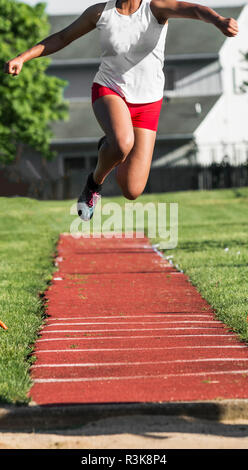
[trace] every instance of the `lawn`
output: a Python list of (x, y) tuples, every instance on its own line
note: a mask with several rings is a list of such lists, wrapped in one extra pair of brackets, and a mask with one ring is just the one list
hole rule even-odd
[[(27, 393), (31, 385), (29, 370), (33, 360), (30, 354), (45, 316), (42, 295), (53, 275), (57, 241), (60, 233), (69, 231), (71, 223), (76, 217), (70, 214), (70, 208), (75, 201), (39, 201), (22, 198), (0, 198), (1, 207), (0, 220), (0, 318), (8, 327), (7, 332), (0, 328), (0, 403), (28, 403)], [(151, 202), (176, 202), (179, 206), (179, 239), (177, 248), (164, 251), (164, 256), (172, 256), (173, 262), (190, 277), (191, 281), (216, 311), (216, 315), (232, 329), (237, 332), (242, 340), (248, 342), (247, 318), (248, 312), (248, 244), (247, 240), (248, 218), (248, 188), (227, 190), (182, 192), (162, 194), (144, 195), (136, 201), (144, 203)], [(123, 206), (127, 201), (123, 198), (105, 199), (101, 202), (117, 202)], [(152, 242), (159, 243), (159, 238), (153, 238)]]

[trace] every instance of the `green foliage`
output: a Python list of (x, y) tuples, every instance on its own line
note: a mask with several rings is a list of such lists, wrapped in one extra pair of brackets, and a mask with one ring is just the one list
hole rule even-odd
[(7, 163), (15, 159), (17, 143), (23, 143), (42, 153), (44, 157), (50, 159), (57, 154), (50, 150), (50, 144), (53, 133), (48, 124), (54, 121), (68, 118), (68, 106), (63, 97), (63, 90), (68, 82), (52, 76), (48, 76), (45, 72), (51, 61), (50, 57), (40, 57), (24, 63), (21, 73), (14, 77), (3, 72), (4, 63), (12, 59), (24, 51), (29, 49), (49, 35), (50, 26), (45, 11), (46, 3), (39, 3), (34, 7), (15, 0), (0, 0), (0, 39), (1, 43), (0, 54), (0, 161)]

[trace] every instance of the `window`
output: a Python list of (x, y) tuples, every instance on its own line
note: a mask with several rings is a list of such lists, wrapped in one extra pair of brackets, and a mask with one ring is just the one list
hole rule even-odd
[(86, 157), (66, 157), (64, 160), (64, 173), (67, 174), (72, 171), (81, 170), (86, 168)]

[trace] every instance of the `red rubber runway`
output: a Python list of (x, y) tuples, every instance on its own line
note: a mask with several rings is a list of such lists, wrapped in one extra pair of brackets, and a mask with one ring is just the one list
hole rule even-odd
[(53, 281), (46, 293), (47, 320), (36, 343), (34, 354), (37, 358), (31, 370), (33, 385), (29, 394), (37, 404), (113, 403), (140, 402), (195, 401), (234, 398), (248, 398), (248, 347), (239, 341), (234, 333), (230, 332), (226, 326), (215, 318), (214, 312), (189, 281), (186, 275), (178, 271), (154, 250), (147, 238), (75, 238), (65, 234), (60, 237), (57, 260), (58, 270), (53, 277)]

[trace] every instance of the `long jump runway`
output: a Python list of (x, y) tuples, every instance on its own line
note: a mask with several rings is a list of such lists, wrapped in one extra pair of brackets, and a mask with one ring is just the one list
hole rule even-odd
[(37, 358), (31, 370), (33, 384), (29, 396), (39, 405), (50, 404), (113, 403), (193, 401), (234, 398), (248, 398), (248, 347), (239, 341), (234, 333), (230, 332), (224, 324), (216, 319), (214, 312), (189, 281), (186, 275), (175, 268), (152, 247), (147, 238), (74, 238), (70, 235), (62, 234), (59, 239), (57, 260), (58, 270), (54, 274), (52, 283), (46, 293), (47, 320), (36, 343), (34, 354)]

